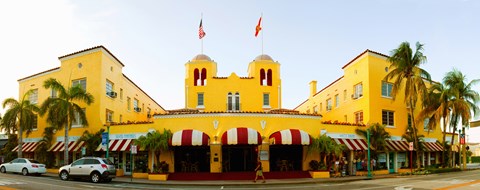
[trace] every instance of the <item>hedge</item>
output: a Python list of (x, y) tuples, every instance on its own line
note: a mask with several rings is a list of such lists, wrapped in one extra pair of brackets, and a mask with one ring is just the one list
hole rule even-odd
[(480, 156), (472, 156), (471, 158), (471, 162), (474, 163), (480, 163)]

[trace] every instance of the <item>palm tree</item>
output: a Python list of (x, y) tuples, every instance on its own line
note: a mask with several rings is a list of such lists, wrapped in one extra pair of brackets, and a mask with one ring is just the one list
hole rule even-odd
[[(50, 97), (45, 100), (42, 105), (40, 114), (42, 115), (47, 114), (46, 121), (50, 124), (54, 126), (58, 130), (65, 129), (65, 139), (64, 160), (68, 165), (68, 146), (69, 142), (68, 135), (69, 128), (71, 127), (73, 122), (78, 122), (84, 126), (88, 126), (88, 124), (84, 110), (75, 102), (81, 102), (85, 103), (89, 105), (94, 102), (94, 97), (89, 93), (84, 90), (80, 85), (72, 86), (67, 89), (59, 82), (55, 78), (50, 78), (45, 81), (43, 86), (47, 89), (51, 89), (59, 93), (57, 97)], [(75, 116), (75, 115), (79, 115), (79, 122)]]
[[(404, 101), (408, 107), (410, 107), (409, 111), (413, 121), (415, 121), (414, 113), (419, 97), (422, 102), (427, 93), (427, 88), (424, 80), (431, 81), (430, 75), (427, 71), (420, 68), (421, 64), (425, 63), (427, 58), (423, 54), (423, 45), (418, 42), (416, 44), (416, 50), (414, 54), (408, 42), (404, 42), (396, 49), (392, 50), (391, 55), (387, 60), (391, 63), (390, 68), (391, 71), (385, 76), (384, 80), (389, 81), (393, 80), (392, 95), (394, 101), (396, 96), (403, 88), (405, 94)], [(420, 167), (420, 154), (417, 154), (417, 166)], [(415, 122), (412, 122), (413, 129), (417, 129)], [(413, 130), (414, 136), (417, 136), (417, 130)], [(417, 141), (414, 145), (419, 146)], [(415, 142), (418, 138), (414, 138)]]
[[(160, 133), (158, 130), (150, 132), (145, 136), (141, 136), (137, 139), (135, 140), (135, 144), (139, 145), (141, 149), (153, 151), (156, 158), (155, 162), (157, 167), (161, 166), (160, 165), (160, 156), (161, 152), (169, 150), (170, 146), (169, 147), (169, 142), (172, 137), (172, 133), (170, 130), (164, 129), (163, 133)], [(156, 170), (156, 168), (152, 168), (152, 171)]]
[[(468, 126), (470, 119), (473, 118), (472, 111), (475, 116), (479, 112), (479, 108), (477, 104), (480, 99), (478, 92), (472, 90), (472, 86), (478, 83), (480, 80), (476, 79), (468, 83), (465, 75), (455, 69), (447, 73), (443, 81), (450, 90), (453, 96), (452, 101), (451, 109), (452, 118), (449, 125), (453, 128), (453, 132), (457, 131), (457, 126), (460, 120), (462, 121), (462, 126)], [(451, 141), (453, 144), (455, 136), (453, 134)], [(453, 151), (452, 156), (453, 158)]]
[[(442, 118), (443, 120), (443, 138), (442, 145), (446, 145), (443, 142), (446, 142), (446, 138), (447, 124), (450, 119), (450, 110), (452, 101), (452, 94), (450, 90), (442, 83), (434, 83), (430, 88), (428, 92), (427, 98), (424, 100), (423, 105), (424, 109), (419, 113), (416, 123), (422, 123), (426, 119), (428, 119), (428, 127), (429, 131), (435, 129)], [(444, 148), (442, 152), (442, 160), (444, 160), (445, 156), (447, 150), (445, 146), (443, 146)], [(443, 162), (444, 166), (447, 162)]]
[[(417, 155), (421, 154), (419, 153), (425, 150), (424, 141), (424, 135), (413, 135), (415, 134), (414, 130), (418, 130), (419, 129), (415, 129), (411, 126), (407, 126), (407, 127), (404, 134), (402, 135), (402, 139), (407, 141), (408, 142), (413, 142), (415, 148), (416, 146)], [(418, 168), (420, 163), (417, 156), (417, 166)], [(417, 144), (414, 143), (419, 143)]]
[(102, 134), (105, 130), (103, 129), (101, 129), (95, 133), (90, 133), (88, 130), (84, 132), (82, 136), (77, 140), (78, 142), (83, 141), (85, 142), (86, 154), (88, 156), (94, 156), (95, 150), (102, 140)]
[(327, 166), (326, 159), (325, 159), (327, 155), (329, 155), (331, 152), (331, 145), (333, 140), (329, 137), (327, 135), (323, 134), (324, 135), (321, 135), (317, 138), (312, 138), (312, 143), (309, 145), (308, 150), (309, 154), (311, 152), (319, 152), (320, 154), (320, 162), (324, 164), (324, 166)]
[(11, 134), (18, 130), (18, 157), (22, 157), (23, 139), (22, 137), (25, 130), (27, 137), (31, 132), (37, 117), (36, 112), (40, 111), (37, 105), (30, 102), (28, 98), (33, 92), (33, 90), (30, 90), (25, 93), (20, 101), (18, 101), (12, 98), (8, 98), (4, 100), (3, 104), (3, 108), (9, 107), (4, 116), (1, 127), (8, 133), (6, 134)]
[(387, 139), (391, 138), (391, 135), (386, 131), (385, 126), (378, 123), (376, 123), (369, 126), (367, 130), (360, 129), (358, 127), (355, 131), (356, 133), (362, 136), (366, 139), (367, 139), (367, 131), (368, 129), (369, 130), (370, 136), (370, 144), (371, 146), (374, 151), (381, 151), (386, 150), (386, 139)]

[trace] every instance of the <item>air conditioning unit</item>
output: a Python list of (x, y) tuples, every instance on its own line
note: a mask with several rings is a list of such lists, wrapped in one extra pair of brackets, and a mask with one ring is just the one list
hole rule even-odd
[(106, 92), (108, 93), (106, 94), (112, 98), (116, 98), (117, 97), (117, 93), (113, 91), (109, 92)]
[(141, 108), (137, 107), (133, 109), (137, 112), (141, 112)]

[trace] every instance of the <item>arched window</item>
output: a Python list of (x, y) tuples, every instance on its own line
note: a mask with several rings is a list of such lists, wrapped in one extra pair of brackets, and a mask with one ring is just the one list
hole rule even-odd
[(205, 68), (203, 68), (201, 74), (201, 86), (206, 86), (206, 80), (207, 72)]
[(236, 92), (235, 95), (235, 101), (234, 99), (235, 105), (234, 110), (237, 111), (241, 110), (240, 109), (240, 96), (238, 92)]
[(265, 81), (264, 81), (266, 78), (265, 74), (265, 70), (263, 69), (261, 69), (260, 72), (260, 85), (263, 86), (265, 85)]
[(227, 111), (232, 111), (233, 109), (233, 97), (231, 92), (229, 92), (227, 96)]
[(199, 71), (200, 70), (196, 69), (194, 71), (194, 86), (197, 86), (199, 84), (197, 82), (199, 78)]
[(267, 84), (268, 86), (272, 86), (272, 71), (273, 70), (269, 69), (267, 75)]

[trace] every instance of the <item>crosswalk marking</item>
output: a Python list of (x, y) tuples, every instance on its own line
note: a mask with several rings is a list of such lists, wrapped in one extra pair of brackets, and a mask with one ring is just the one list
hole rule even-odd
[(11, 185), (17, 185), (24, 184), (26, 183), (11, 180), (5, 179), (0, 179), (0, 186)]

